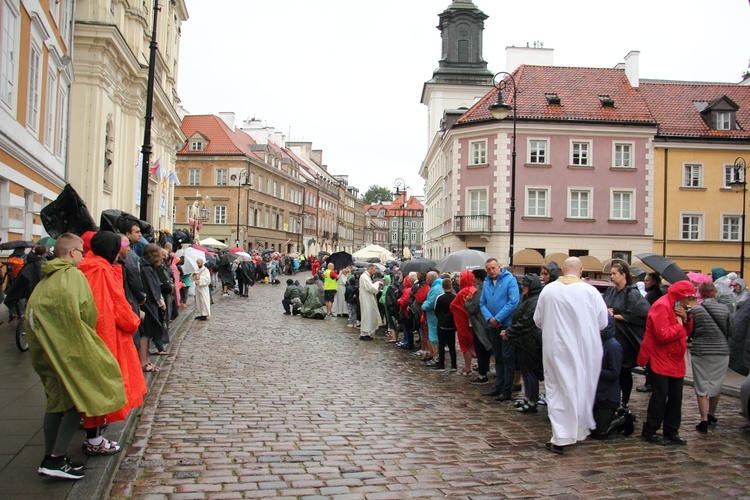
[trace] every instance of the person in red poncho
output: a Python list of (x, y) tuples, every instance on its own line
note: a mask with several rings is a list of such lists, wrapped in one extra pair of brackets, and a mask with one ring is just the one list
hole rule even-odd
[(458, 337), (459, 348), (463, 356), (465, 365), (464, 369), (457, 372), (457, 376), (471, 376), (471, 371), (472, 359), (476, 356), (473, 344), (473, 331), (470, 324), (469, 315), (468, 311), (464, 308), (464, 304), (476, 291), (474, 284), (474, 276), (471, 270), (465, 270), (460, 273), (459, 282), (460, 290), (450, 305), (450, 309), (454, 316)]
[(101, 427), (105, 420), (109, 422), (124, 420), (133, 408), (142, 405), (147, 389), (139, 359), (132, 338), (140, 323), (140, 317), (133, 312), (125, 297), (122, 275), (117, 273), (113, 264), (122, 248), (120, 236), (112, 232), (102, 231), (95, 234), (90, 241), (91, 251), (81, 263), (79, 269), (85, 276), (91, 288), (98, 314), (96, 325), (96, 331), (118, 362), (122, 375), (127, 404), (115, 412), (103, 416), (93, 417), (84, 416), (84, 427), (88, 436), (83, 445), (84, 452), (89, 455), (110, 455), (120, 452), (120, 447), (116, 442), (105, 439), (101, 434)]

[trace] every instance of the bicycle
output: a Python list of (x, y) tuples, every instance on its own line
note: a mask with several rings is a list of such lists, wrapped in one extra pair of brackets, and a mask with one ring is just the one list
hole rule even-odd
[[(16, 314), (10, 311), (9, 322), (13, 320), (15, 315), (18, 320), (15, 331), (15, 340), (17, 348), (23, 353), (29, 349), (26, 332), (26, 324), (23, 311), (25, 310), (25, 300), (21, 300), (15, 308)], [(0, 286), (5, 285), (4, 288), (6, 292), (13, 286), (14, 278), (10, 264), (5, 263), (5, 274), (0, 267)]]

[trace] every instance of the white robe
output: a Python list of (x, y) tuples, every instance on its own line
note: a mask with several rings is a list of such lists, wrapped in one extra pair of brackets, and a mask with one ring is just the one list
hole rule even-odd
[(378, 309), (376, 296), (380, 288), (373, 283), (369, 273), (365, 271), (360, 277), (359, 284), (359, 297), (361, 313), (361, 323), (360, 336), (372, 335), (382, 323)]
[(602, 362), (603, 353), (600, 331), (607, 326), (608, 314), (603, 298), (595, 288), (579, 280), (566, 276), (545, 286), (540, 295), (534, 315), (535, 324), (542, 329), (544, 374), (548, 413), (552, 427), (552, 443), (561, 446), (569, 445), (586, 438), (595, 426), (593, 408)]
[(209, 286), (211, 282), (211, 278), (209, 270), (204, 266), (195, 271), (199, 275), (195, 282), (196, 310), (197, 316), (210, 316), (210, 291)]
[(348, 307), (345, 298), (346, 286), (348, 281), (349, 275), (344, 275), (343, 273), (339, 275), (337, 286), (337, 290), (332, 307), (332, 313), (335, 315), (348, 315)]

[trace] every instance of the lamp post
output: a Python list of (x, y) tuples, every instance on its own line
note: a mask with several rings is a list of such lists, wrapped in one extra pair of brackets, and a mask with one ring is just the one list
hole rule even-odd
[(236, 247), (240, 247), (240, 212), (241, 190), (241, 186), (252, 187), (252, 186), (248, 181), (248, 173), (247, 169), (243, 169), (239, 174), (232, 174), (230, 178), (233, 181), (238, 181), (238, 192), (237, 209), (236, 232)]
[(746, 213), (746, 200), (747, 188), (746, 175), (748, 167), (744, 158), (738, 157), (734, 163), (734, 169), (730, 185), (733, 191), (737, 192), (741, 191), (743, 193), (742, 202), (741, 233), (740, 273), (740, 277), (744, 278), (745, 249)]
[(406, 201), (406, 197), (408, 186), (406, 186), (405, 182), (402, 178), (398, 178), (394, 181), (395, 193), (396, 197), (400, 196), (402, 192), (404, 195), (404, 200), (401, 206), (401, 226), (400, 230), (399, 251), (402, 260), (404, 256), (403, 236), (404, 238), (404, 221)]
[(141, 220), (148, 221), (148, 216), (147, 204), (148, 200), (148, 190), (150, 167), (150, 159), (152, 150), (151, 141), (151, 133), (153, 117), (153, 100), (155, 73), (156, 58), (158, 46), (156, 41), (158, 12), (161, 10), (158, 0), (154, 0), (153, 11), (152, 36), (150, 43), (150, 53), (147, 80), (146, 99), (146, 108), (144, 128), (144, 143), (141, 149), (142, 153), (141, 183), (140, 202), (140, 211), (139, 215)]
[[(497, 102), (489, 107), (493, 118), (500, 120), (507, 118), (512, 108), (513, 112), (513, 129), (511, 155), (511, 173), (510, 214), (509, 237), (509, 267), (513, 268), (514, 250), (515, 222), (515, 196), (516, 174), (516, 131), (517, 109), (517, 86), (514, 77), (509, 72), (498, 72), (493, 78), (497, 92)], [(506, 79), (498, 81), (497, 78), (504, 74), (513, 86), (513, 94), (512, 105), (507, 104), (503, 98), (502, 92), (508, 84)]]

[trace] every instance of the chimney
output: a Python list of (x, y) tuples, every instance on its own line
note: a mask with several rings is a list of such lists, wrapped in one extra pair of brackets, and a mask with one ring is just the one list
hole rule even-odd
[(251, 119), (244, 120), (241, 129), (245, 130), (246, 129), (258, 129), (262, 128), (262, 124), (261, 120), (258, 119), (254, 117)]
[(235, 113), (233, 112), (221, 112), (220, 111), (219, 116), (225, 123), (234, 133), (235, 130)]
[(285, 148), (285, 135), (281, 132), (274, 132), (273, 137), (273, 142), (281, 148)]
[(323, 151), (321, 150), (312, 150), (310, 155), (310, 159), (319, 166), (322, 166), (322, 157)]
[(630, 51), (625, 57), (625, 73), (630, 83), (631, 87), (635, 88), (639, 88), (639, 51)]

